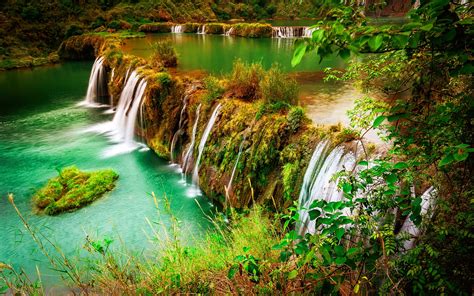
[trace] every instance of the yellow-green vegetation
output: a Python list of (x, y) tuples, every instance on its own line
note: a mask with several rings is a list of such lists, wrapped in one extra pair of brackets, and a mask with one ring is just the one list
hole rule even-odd
[(171, 32), (172, 23), (148, 23), (150, 24), (145, 24), (140, 26), (138, 30), (141, 32), (154, 33), (167, 33)]
[(232, 26), (234, 29), (233, 35), (244, 37), (256, 38), (261, 37), (271, 37), (272, 35), (272, 27), (270, 24), (254, 23), (240, 23)]
[(165, 67), (176, 67), (178, 63), (177, 53), (172, 45), (171, 41), (167, 40), (165, 41), (157, 42), (152, 45), (153, 53), (150, 59), (153, 66), (159, 69), (160, 64)]
[(86, 172), (80, 171), (76, 166), (72, 166), (63, 169), (59, 172), (59, 176), (49, 180), (45, 186), (36, 192), (33, 198), (33, 203), (37, 212), (49, 215), (55, 215), (64, 212), (77, 210), (91, 203), (102, 196), (105, 193), (112, 190), (115, 186), (115, 182), (118, 178), (118, 174), (109, 169), (90, 172)]

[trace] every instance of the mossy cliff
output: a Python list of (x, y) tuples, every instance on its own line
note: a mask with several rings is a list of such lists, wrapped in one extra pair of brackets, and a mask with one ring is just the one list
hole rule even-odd
[[(109, 75), (109, 91), (116, 104), (122, 90), (127, 72), (135, 69), (147, 82), (147, 87), (144, 97), (144, 116), (137, 125), (137, 133), (146, 139), (149, 146), (162, 158), (170, 159), (172, 138), (178, 130), (184, 102), (186, 103), (182, 118), (183, 131), (178, 135), (175, 147), (175, 162), (182, 162), (183, 151), (188, 149), (196, 117), (196, 110), (200, 104), (200, 112), (194, 149), (194, 162), (198, 152), (198, 145), (209, 119), (217, 104), (221, 104), (221, 109), (204, 148), (199, 170), (200, 186), (207, 196), (223, 205), (231, 205), (238, 208), (248, 206), (254, 202), (263, 203), (278, 207), (290, 205), (298, 196), (305, 171), (315, 147), (322, 138), (331, 138), (333, 146), (341, 143), (338, 132), (326, 127), (314, 127), (298, 107), (273, 108), (269, 103), (258, 98), (250, 100), (236, 98), (232, 91), (228, 91), (217, 97), (212, 97), (204, 82), (176, 73), (172, 75), (165, 67), (155, 66), (143, 59), (123, 53), (117, 43), (112, 40), (100, 44), (96, 52), (105, 57), (104, 64)], [(242, 149), (235, 172), (231, 188), (227, 188), (240, 150)], [(88, 37), (84, 35), (84, 51), (89, 51)], [(74, 48), (75, 55), (81, 56), (77, 52), (81, 46)], [(114, 77), (110, 75), (114, 68)], [(218, 81), (223, 85), (227, 81)]]

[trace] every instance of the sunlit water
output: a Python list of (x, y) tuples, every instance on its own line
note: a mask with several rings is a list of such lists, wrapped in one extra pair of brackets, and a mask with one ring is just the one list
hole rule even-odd
[[(57, 281), (57, 273), (51, 270), (49, 265), (22, 225), (12, 206), (8, 203), (7, 194), (13, 193), (18, 207), (32, 225), (52, 241), (58, 244), (67, 256), (84, 257), (86, 251), (82, 249), (86, 235), (96, 238), (108, 237), (114, 239), (113, 248), (125, 247), (135, 252), (147, 254), (154, 249), (152, 241), (153, 233), (147, 219), (152, 223), (158, 221), (169, 226), (170, 216), (165, 212), (162, 198), (165, 194), (171, 202), (172, 213), (180, 220), (183, 241), (190, 243), (210, 226), (197, 203), (198, 201), (207, 213), (211, 207), (205, 197), (189, 198), (186, 194), (190, 187), (181, 182), (181, 175), (165, 161), (160, 159), (151, 151), (143, 149), (126, 154), (106, 158), (103, 153), (113, 145), (105, 135), (83, 131), (101, 122), (111, 121), (111, 114), (104, 114), (105, 108), (87, 108), (76, 105), (85, 97), (92, 62), (81, 62), (21, 71), (0, 72), (0, 251), (0, 261), (23, 268), (30, 274), (35, 274), (35, 265), (39, 267), (44, 281), (51, 284)], [(75, 212), (51, 217), (34, 215), (32, 211), (31, 200), (33, 193), (49, 179), (57, 174), (56, 169), (75, 164), (81, 169), (88, 170), (112, 167), (120, 176), (114, 190), (92, 204)], [(155, 208), (151, 193), (155, 193), (159, 200), (159, 211)], [(161, 228), (157, 225), (158, 237), (165, 238)]]

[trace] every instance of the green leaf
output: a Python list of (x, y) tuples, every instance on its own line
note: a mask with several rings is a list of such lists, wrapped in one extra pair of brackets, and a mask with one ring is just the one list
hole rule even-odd
[(235, 265), (231, 266), (231, 267), (228, 272), (228, 278), (231, 279), (233, 278), (239, 269), (240, 268), (236, 265)]
[(359, 248), (352, 247), (354, 248), (349, 248), (347, 251), (347, 256), (350, 256), (358, 252), (359, 250)]
[(394, 165), (394, 169), (398, 169), (401, 170), (406, 168), (409, 166), (404, 162), (399, 162)]
[(317, 43), (321, 42), (323, 40), (325, 32), (324, 30), (317, 30), (313, 32), (312, 36), (312, 40)]
[(409, 39), (407, 35), (401, 34), (399, 35), (394, 35), (393, 38), (396, 44), (399, 48), (404, 48), (407, 44)]
[(345, 48), (339, 51), (339, 55), (342, 59), (346, 60), (350, 57), (350, 53), (351, 54), (349, 49)]
[(321, 211), (315, 209), (315, 210), (308, 211), (310, 212), (308, 213), (311, 221), (312, 220), (313, 220), (319, 217), (320, 217), (321, 213)]
[(335, 252), (337, 256), (341, 257), (345, 256), (346, 253), (344, 247), (340, 245), (338, 245), (334, 247), (335, 251)]
[(341, 265), (345, 263), (347, 259), (346, 257), (338, 257), (335, 259), (335, 263), (338, 265)]
[(452, 154), (450, 154), (452, 153), (448, 154), (444, 157), (441, 160), (438, 164), (439, 168), (440, 167), (450, 164), (454, 161), (454, 158)]
[(298, 272), (297, 270), (293, 270), (289, 272), (288, 275), (288, 279), (290, 280), (296, 278), (297, 274), (298, 276)]
[(387, 117), (382, 115), (380, 116), (379, 116), (375, 119), (372, 127), (375, 128), (377, 128)]
[(301, 62), (301, 60), (306, 52), (307, 48), (307, 44), (303, 42), (296, 47), (291, 63), (292, 65), (293, 68)]
[(383, 36), (379, 34), (379, 35), (374, 36), (369, 39), (368, 43), (370, 48), (372, 51), (376, 51), (382, 46), (383, 42)]
[(344, 183), (343, 185), (343, 189), (344, 193), (348, 193), (347, 194), (351, 193), (352, 189), (352, 185), (349, 183)]
[(391, 174), (387, 176), (386, 175), (386, 179), (387, 183), (392, 184), (393, 184), (398, 181), (398, 178), (396, 174)]
[(343, 236), (345, 232), (344, 228), (338, 228), (335, 233), (336, 233), (336, 236), (338, 240), (342, 240), (341, 239)]
[(360, 161), (358, 164), (362, 166), (368, 166), (368, 161)]
[(420, 27), (421, 30), (426, 31), (430, 31), (433, 27), (433, 23), (429, 23), (425, 25)]

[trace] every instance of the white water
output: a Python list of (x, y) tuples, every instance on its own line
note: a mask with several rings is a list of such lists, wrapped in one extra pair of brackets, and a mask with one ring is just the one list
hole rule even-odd
[[(421, 231), (413, 222), (408, 216), (402, 226), (399, 232), (408, 232), (413, 238), (410, 239), (404, 242), (404, 246), (406, 250), (413, 248), (415, 244), (415, 238), (419, 236)], [(434, 196), (436, 195), (436, 191), (433, 187), (429, 187), (422, 195), (421, 209), (420, 213), (422, 217), (427, 215), (429, 210), (433, 205)]]
[(233, 35), (233, 34), (235, 30), (235, 29), (234, 27), (230, 27), (232, 28), (228, 28), (230, 29), (226, 31), (224, 35), (226, 36), (230, 36)]
[(104, 67), (103, 68), (104, 57), (98, 57), (95, 61), (92, 68), (90, 76), (89, 81), (87, 92), (85, 100), (85, 105), (89, 106), (93, 106), (99, 104), (99, 99), (107, 95), (106, 86), (106, 75)]
[(317, 29), (309, 27), (293, 26), (278, 26), (276, 27), (272, 27), (273, 32), (272, 33), (272, 37), (277, 38), (292, 38), (307, 37), (311, 37), (313, 32)]
[(200, 143), (198, 147), (198, 156), (194, 167), (193, 176), (193, 182), (195, 185), (199, 186), (199, 172), (200, 162), (205, 145), (207, 141), (209, 135), (215, 123), (221, 107), (221, 104), (218, 104), (214, 110), (205, 129), (201, 138)]
[(239, 151), (237, 156), (236, 161), (234, 165), (230, 179), (226, 190), (228, 194), (231, 190), (234, 177), (240, 158), (243, 149), (243, 145), (245, 141), (246, 137), (244, 136), (239, 147)]
[(184, 116), (187, 106), (189, 94), (188, 92), (184, 97), (183, 100), (183, 106), (180, 113), (180, 117), (178, 127), (178, 129), (173, 136), (170, 149), (170, 153), (171, 163), (175, 163), (175, 153), (174, 153), (177, 140), (183, 133), (184, 123)]
[(199, 27), (197, 31), (197, 34), (206, 34), (206, 25), (203, 25)]
[(175, 25), (171, 27), (171, 33), (183, 33), (184, 31), (184, 25)]
[(314, 234), (316, 231), (315, 221), (309, 220), (309, 213), (308, 209), (315, 200), (324, 200), (328, 202), (333, 202), (342, 200), (343, 196), (342, 192), (337, 187), (337, 180), (332, 180), (334, 174), (344, 169), (351, 170), (355, 164), (355, 156), (350, 152), (346, 154), (342, 146), (335, 147), (326, 157), (328, 146), (328, 141), (322, 141), (317, 146), (313, 154), (305, 174), (299, 198), (300, 212), (300, 219), (297, 225), (297, 228), (300, 234), (310, 233)]
[(133, 151), (142, 145), (134, 141), (135, 127), (137, 120), (137, 115), (142, 103), (144, 94), (147, 84), (146, 80), (139, 77), (136, 71), (133, 71), (128, 79), (120, 96), (116, 110), (112, 121), (100, 124), (97, 125), (87, 130), (103, 133), (107, 133), (117, 145), (112, 146), (103, 153), (103, 157), (109, 157)]
[(183, 158), (183, 178), (185, 173), (189, 170), (190, 166), (190, 162), (192, 161), (192, 156), (194, 148), (196, 137), (197, 129), (200, 113), (201, 104), (197, 107), (196, 112), (196, 119), (193, 128), (191, 142), (187, 151)]

